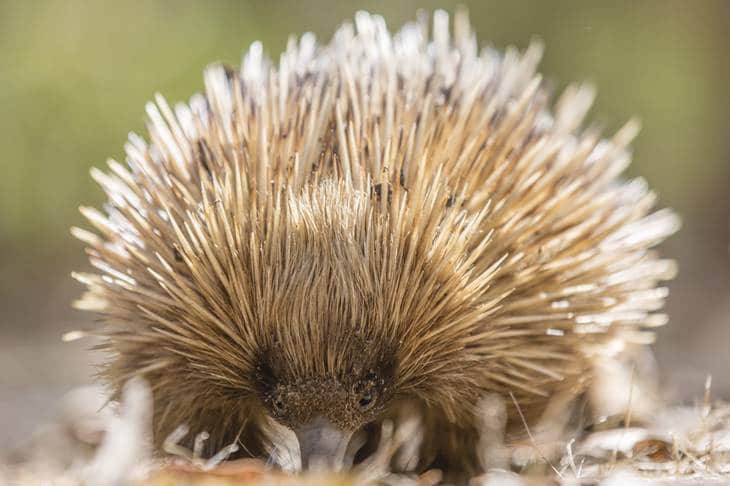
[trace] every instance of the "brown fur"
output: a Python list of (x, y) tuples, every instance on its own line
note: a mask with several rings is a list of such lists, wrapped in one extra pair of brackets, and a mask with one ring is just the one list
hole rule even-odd
[(249, 453), (262, 453), (270, 417), (293, 427), (321, 413), (343, 428), (355, 429), (393, 412), (392, 405), (409, 399), (427, 413), (426, 445), (451, 468), (474, 469), (476, 458), (469, 455), (478, 436), (477, 401), (488, 392), (506, 397), (513, 423), (518, 422), (509, 397), (512, 392), (529, 423), (536, 423), (558, 396), (568, 402), (590, 387), (592, 357), (619, 350), (627, 343), (647, 341), (666, 293), (657, 283), (673, 276), (674, 266), (647, 250), (677, 229), (676, 217), (669, 211), (650, 212), (656, 198), (641, 180), (625, 182), (617, 178), (630, 159), (627, 147), (637, 127), (632, 122), (607, 141), (596, 130), (579, 128), (593, 93), (585, 86), (570, 87), (551, 111), (536, 66), (541, 50), (533, 44), (523, 55), (511, 48), (502, 56), (488, 49), (479, 53), (465, 18), (457, 17), (452, 40), (444, 13), (435, 14), (433, 41), (423, 25), (409, 25), (392, 38), (380, 18), (362, 13), (339, 30), (330, 45), (316, 46), (310, 35), (291, 43), (276, 66), (254, 44), (238, 72), (214, 65), (205, 72), (206, 93), (171, 109), (161, 96), (148, 106), (150, 145), (134, 134), (127, 145), (127, 166), (111, 161), (110, 172), (92, 171), (110, 198), (103, 212), (82, 209), (99, 234), (76, 229), (100, 275), (78, 275), (89, 289), (79, 306), (104, 315), (103, 346), (110, 354), (103, 376), (116, 388), (134, 375), (143, 375), (152, 385), (155, 401), (155, 431), (160, 441), (182, 422), (211, 433), (211, 450), (240, 436)]

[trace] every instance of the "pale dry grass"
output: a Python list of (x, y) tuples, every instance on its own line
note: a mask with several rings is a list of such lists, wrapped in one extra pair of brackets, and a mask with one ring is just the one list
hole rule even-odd
[[(248, 484), (267, 485), (340, 485), (363, 484), (422, 485), (439, 484), (442, 479), (440, 471), (432, 470), (422, 474), (392, 474), (387, 466), (396, 454), (417, 434), (416, 425), (400, 430), (387, 430), (380, 449), (368, 462), (346, 473), (323, 471), (303, 474), (289, 473), (256, 459), (226, 461), (226, 451), (212, 458), (201, 458), (198, 452), (172, 448), (175, 454), (153, 459), (149, 445), (150, 394), (142, 383), (130, 383), (126, 388), (124, 401), (112, 412), (109, 406), (98, 411), (98, 390), (87, 388), (73, 393), (61, 404), (66, 410), (60, 422), (43, 428), (0, 467), (0, 484), (32, 485), (37, 484), (67, 485), (220, 486)], [(563, 443), (561, 454), (552, 454), (555, 449), (538, 444), (539, 436), (517, 446), (496, 445), (489, 439), (499, 432), (485, 426), (484, 455), (501, 453), (505, 461), (500, 463), (510, 470), (493, 468), (485, 475), (471, 480), (471, 484), (496, 485), (524, 485), (543, 484), (566, 485), (599, 484), (603, 485), (662, 484), (727, 484), (730, 480), (730, 402), (711, 402), (709, 391), (703, 400), (694, 406), (678, 406), (657, 409), (654, 417), (639, 426), (629, 425), (598, 430)]]

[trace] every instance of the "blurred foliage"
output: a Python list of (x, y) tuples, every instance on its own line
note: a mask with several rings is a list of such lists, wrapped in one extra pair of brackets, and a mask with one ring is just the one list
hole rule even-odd
[[(79, 204), (98, 204), (102, 198), (87, 174), (89, 167), (103, 165), (106, 157), (123, 158), (122, 148), (127, 132), (144, 130), (143, 105), (158, 90), (173, 101), (185, 99), (203, 86), (201, 72), (206, 64), (219, 59), (237, 65), (244, 49), (253, 41), (261, 39), (270, 55), (277, 57), (288, 35), (311, 31), (327, 41), (338, 24), (360, 9), (383, 13), (392, 29), (413, 18), (418, 8), (453, 10), (457, 2), (296, 1), (238, 2), (229, 0), (195, 1), (143, 0), (122, 2), (111, 0), (22, 0), (0, 2), (0, 247), (8, 264), (14, 254), (27, 261), (81, 253), (68, 234), (68, 226), (82, 223), (76, 209)], [(729, 180), (727, 123), (728, 23), (729, 1), (529, 1), (458, 1), (468, 7), (480, 41), (502, 47), (511, 43), (524, 48), (533, 35), (545, 41), (546, 53), (542, 70), (558, 91), (569, 82), (589, 80), (598, 86), (598, 99), (591, 118), (611, 133), (634, 114), (643, 121), (644, 130), (635, 144), (635, 162), (631, 173), (646, 176), (668, 204), (690, 214), (696, 201)]]

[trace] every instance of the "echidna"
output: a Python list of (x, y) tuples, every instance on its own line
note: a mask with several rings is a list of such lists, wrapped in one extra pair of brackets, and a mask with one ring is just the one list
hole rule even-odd
[(150, 144), (132, 133), (126, 146), (126, 165), (110, 161), (110, 172), (91, 171), (110, 198), (103, 211), (81, 209), (98, 233), (75, 229), (100, 275), (78, 275), (89, 288), (79, 306), (103, 315), (103, 347), (111, 354), (102, 374), (115, 389), (134, 376), (143, 375), (153, 389), (155, 433), (158, 443), (181, 423), (210, 434), (210, 450), (239, 439), (250, 454), (262, 453), (268, 424), (276, 421), (297, 433), (304, 466), (312, 456), (341, 458), (353, 433), (409, 407), (424, 416), (425, 444), (441, 464), (456, 470), (475, 470), (479, 399), (490, 393), (506, 397), (512, 429), (523, 419), (533, 425), (556, 400), (567, 402), (585, 393), (594, 381), (596, 358), (646, 340), (665, 317), (658, 313), (667, 292), (657, 284), (672, 277), (675, 265), (648, 250), (677, 229), (678, 221), (670, 210), (651, 212), (656, 198), (643, 180), (622, 180), (637, 123), (631, 122), (610, 139), (602, 139), (597, 129), (581, 127), (593, 96), (588, 86), (570, 87), (551, 109), (549, 93), (535, 71), (541, 50), (536, 44), (521, 53), (480, 50), (465, 16), (456, 16), (452, 38), (446, 13), (434, 14), (432, 36), (422, 21), (407, 25), (391, 37), (382, 18), (361, 13), (338, 30), (328, 45), (318, 45), (310, 34), (291, 40), (277, 65), (265, 57), (258, 42), (249, 49), (238, 71), (216, 64), (205, 71), (205, 93), (171, 109), (161, 96), (146, 107)]

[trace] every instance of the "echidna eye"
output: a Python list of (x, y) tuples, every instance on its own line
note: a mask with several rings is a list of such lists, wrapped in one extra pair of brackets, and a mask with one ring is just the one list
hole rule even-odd
[(274, 414), (283, 414), (286, 409), (286, 405), (279, 394), (275, 394), (272, 398), (271, 403)]
[(373, 392), (368, 391), (361, 394), (358, 401), (358, 405), (361, 411), (367, 411), (373, 406), (375, 402), (375, 398)]

